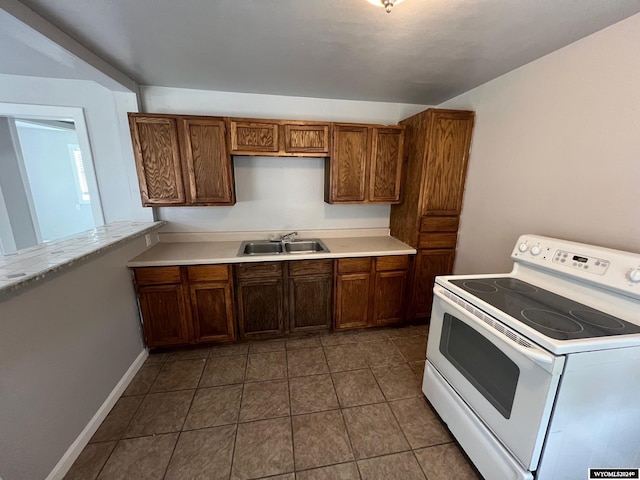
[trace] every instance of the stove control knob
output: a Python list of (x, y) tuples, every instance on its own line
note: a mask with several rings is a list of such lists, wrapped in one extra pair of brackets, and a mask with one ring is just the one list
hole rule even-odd
[(531, 248), (530, 253), (532, 254), (530, 255), (536, 256), (540, 254), (541, 253), (541, 249), (540, 246), (536, 245), (532, 247)]
[(628, 276), (629, 280), (634, 283), (639, 282), (640, 282), (640, 268), (636, 268), (629, 271)]
[(529, 246), (525, 243), (521, 243), (518, 247), (519, 251), (523, 253), (527, 251), (528, 247)]

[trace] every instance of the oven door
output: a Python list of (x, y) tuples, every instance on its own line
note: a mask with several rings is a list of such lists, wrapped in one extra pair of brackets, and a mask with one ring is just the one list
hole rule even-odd
[[(436, 285), (428, 340), (427, 359), (511, 454), (528, 470), (532, 471), (536, 469), (565, 357), (557, 357), (520, 336), (510, 329), (440, 286)], [(430, 392), (424, 392), (428, 399)]]

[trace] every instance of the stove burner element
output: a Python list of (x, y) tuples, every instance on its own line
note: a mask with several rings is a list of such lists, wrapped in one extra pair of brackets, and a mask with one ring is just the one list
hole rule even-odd
[(580, 332), (584, 329), (578, 322), (568, 317), (551, 311), (534, 309), (526, 309), (521, 312), (523, 317), (541, 327), (551, 330), (567, 333), (575, 333)]
[(624, 324), (614, 317), (601, 312), (584, 310), (569, 310), (571, 315), (579, 320), (594, 326), (610, 329), (624, 329)]
[(466, 281), (462, 284), (470, 290), (478, 292), (489, 293), (494, 293), (498, 291), (496, 287), (489, 283), (485, 283), (480, 281)]
[(475, 305), (474, 298), (488, 304), (512, 318), (514, 322), (521, 322), (545, 337), (560, 341), (587, 339), (623, 335), (640, 334), (640, 325), (630, 323), (609, 313), (604, 312), (559, 295), (513, 276), (483, 277), (447, 279), (449, 283), (464, 290), (470, 302)]
[(504, 289), (520, 293), (532, 293), (538, 291), (535, 287), (531, 285), (513, 278), (502, 278), (504, 279), (495, 280), (494, 283), (498, 286)]

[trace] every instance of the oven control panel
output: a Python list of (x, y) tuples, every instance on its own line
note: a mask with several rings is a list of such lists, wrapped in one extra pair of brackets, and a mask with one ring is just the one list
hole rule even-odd
[(609, 267), (609, 261), (605, 259), (586, 256), (573, 252), (562, 250), (556, 250), (553, 256), (553, 263), (563, 264), (569, 267), (580, 269), (587, 272), (600, 275), (604, 275)]
[(536, 235), (522, 235), (518, 240), (512, 252), (511, 258), (518, 264), (530, 266), (552, 271), (631, 296), (635, 298), (640, 298), (640, 254)]

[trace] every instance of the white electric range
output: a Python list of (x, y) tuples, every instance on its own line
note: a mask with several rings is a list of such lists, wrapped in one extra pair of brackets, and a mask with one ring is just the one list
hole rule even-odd
[(483, 476), (488, 479), (582, 480), (588, 478), (588, 468), (640, 468), (640, 255), (535, 235), (522, 235), (511, 254), (515, 266), (509, 274), (436, 277), (423, 388), (424, 393)]

